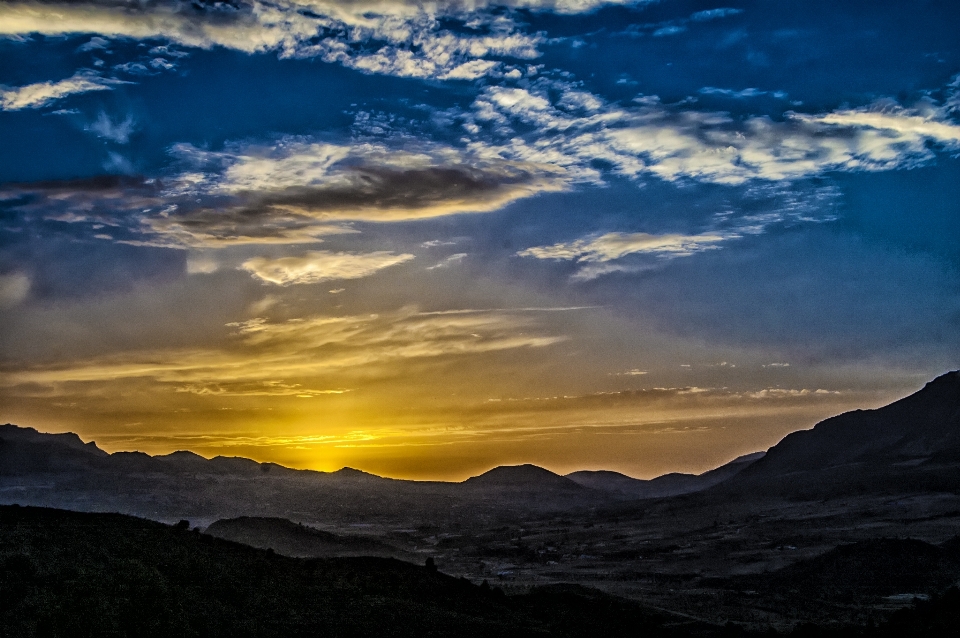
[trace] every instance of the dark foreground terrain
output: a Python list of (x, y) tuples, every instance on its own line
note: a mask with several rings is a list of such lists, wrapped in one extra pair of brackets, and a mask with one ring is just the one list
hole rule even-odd
[[(537, 587), (522, 595), (507, 596), (501, 589), (446, 575), (433, 568), (385, 558), (296, 559), (221, 539), (190, 529), (185, 523), (172, 526), (123, 515), (78, 513), (43, 508), (0, 506), (0, 636), (514, 636), (603, 637), (634, 636), (661, 637), (762, 635), (731, 624), (716, 626), (648, 608), (637, 602), (576, 585)], [(796, 636), (953, 636), (960, 619), (960, 592), (954, 587), (934, 599), (900, 611), (878, 626), (799, 626), (790, 633)], [(815, 579), (843, 556), (823, 559)]]
[(89, 514), (42, 508), (0, 506), (0, 634), (7, 636), (412, 636), (541, 636), (638, 635), (658, 636), (715, 635), (721, 629), (645, 608), (637, 603), (576, 586), (538, 588), (525, 595), (507, 597), (502, 590), (446, 575), (430, 567), (384, 558), (295, 559), (203, 534), (182, 524), (172, 526), (118, 514)]

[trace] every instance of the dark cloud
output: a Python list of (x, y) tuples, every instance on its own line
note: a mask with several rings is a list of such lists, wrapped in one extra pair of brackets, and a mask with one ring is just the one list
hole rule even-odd
[(9, 196), (6, 194), (70, 194), (89, 193), (112, 194), (126, 193), (135, 190), (156, 192), (162, 185), (159, 181), (146, 178), (142, 176), (116, 175), (107, 174), (75, 179), (51, 180), (44, 180), (32, 182), (12, 182), (0, 186), (0, 197)]
[(295, 207), (322, 214), (327, 212), (349, 216), (353, 210), (385, 211), (383, 216), (388, 219), (392, 210), (418, 211), (455, 204), (486, 206), (485, 202), (498, 199), (515, 188), (533, 184), (539, 177), (525, 171), (496, 171), (464, 166), (436, 166), (419, 169), (409, 169), (369, 166), (350, 168), (343, 176), (348, 183), (322, 188), (289, 188), (280, 193), (263, 196), (256, 193), (244, 193), (261, 206)]
[[(309, 243), (325, 235), (355, 232), (349, 224), (353, 222), (396, 222), (499, 209), (509, 202), (545, 191), (562, 189), (564, 184), (555, 176), (540, 174), (520, 163), (485, 164), (480, 166), (451, 164), (404, 168), (403, 157), (385, 157), (379, 166), (370, 159), (341, 168), (328, 168), (329, 156), (317, 158), (292, 155), (278, 158), (244, 158), (213, 177), (198, 207), (183, 196), (179, 210), (160, 216), (148, 216), (144, 222), (157, 241), (199, 246), (253, 243)], [(271, 176), (303, 169), (305, 163), (318, 176), (306, 185), (294, 184), (270, 188)], [(231, 181), (232, 170), (239, 165), (244, 180)]]

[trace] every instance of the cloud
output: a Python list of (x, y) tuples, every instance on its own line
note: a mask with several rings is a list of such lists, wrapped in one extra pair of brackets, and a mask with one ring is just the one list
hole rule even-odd
[(103, 50), (109, 48), (109, 41), (104, 38), (98, 36), (94, 36), (86, 43), (77, 48), (77, 52), (86, 52), (98, 50)]
[(1, 385), (115, 382), (119, 379), (147, 379), (195, 393), (206, 387), (211, 394), (216, 387), (226, 392), (249, 391), (254, 383), (275, 392), (330, 383), (336, 389), (360, 380), (395, 374), (405, 361), (456, 357), (523, 348), (542, 348), (563, 341), (564, 337), (545, 333), (528, 315), (500, 311), (426, 314), (407, 307), (396, 312), (350, 316), (314, 316), (275, 323), (259, 318), (228, 325), (233, 330), (230, 343), (222, 349), (174, 349), (134, 352), (46, 367), (36, 367), (2, 375)]
[(691, 20), (701, 22), (710, 21), (743, 13), (743, 9), (731, 8), (716, 8), (718, 9), (705, 10), (694, 13), (690, 17)]
[(745, 99), (770, 95), (778, 99), (786, 99), (787, 95), (784, 91), (765, 91), (754, 88), (748, 88), (738, 91), (727, 89), (712, 87), (703, 87), (698, 92), (703, 95), (720, 95), (736, 99)]
[(200, 208), (177, 214), (175, 204), (172, 211), (168, 207), (155, 214), (148, 214), (141, 219), (141, 226), (136, 229), (143, 235), (143, 239), (121, 240), (126, 244), (170, 248), (214, 249), (248, 245), (288, 245), (320, 243), (324, 236), (355, 233), (359, 231), (339, 224), (323, 223), (312, 217), (280, 210), (262, 209), (247, 209), (242, 207)]
[(579, 89), (558, 82), (544, 81), (530, 88), (487, 87), (463, 118), (463, 129), (474, 137), (469, 147), (475, 155), (555, 165), (564, 169), (572, 181), (603, 183), (603, 171), (596, 166), (598, 162), (608, 165), (611, 172), (635, 179), (648, 175), (668, 181), (690, 180), (735, 186), (760, 179), (773, 182), (803, 179), (830, 171), (873, 171), (918, 166), (933, 159), (932, 144), (951, 150), (960, 146), (960, 127), (948, 118), (947, 109), (925, 104), (909, 109), (883, 102), (864, 108), (813, 115), (789, 114), (785, 121), (776, 121), (761, 115), (737, 121), (724, 113), (694, 111), (660, 104), (655, 98), (643, 99), (630, 108), (611, 104), (594, 95), (587, 100)]
[[(375, 0), (239, 0), (227, 3), (199, 3), (180, 0), (164, 0), (148, 3), (129, 3), (110, 0), (73, 2), (57, 1), (6, 2), (0, 5), (0, 36), (21, 37), (35, 33), (51, 36), (85, 33), (113, 39), (164, 40), (186, 47), (203, 48), (222, 47), (248, 53), (277, 52), (283, 57), (314, 57), (371, 73), (438, 79), (475, 79), (495, 72), (501, 63), (488, 57), (537, 58), (540, 36), (521, 33), (511, 19), (494, 9), (502, 5), (568, 13), (587, 12), (605, 4), (626, 4), (627, 0), (460, 0), (434, 2)], [(445, 28), (450, 21), (485, 27), (481, 33)]]
[(240, 266), (263, 282), (284, 286), (292, 284), (305, 284), (336, 280), (364, 278), (374, 274), (380, 270), (412, 260), (415, 255), (407, 254), (396, 254), (384, 251), (368, 253), (353, 253), (321, 251), (310, 251), (301, 256), (292, 256), (277, 258), (257, 257), (249, 259)]
[(0, 199), (18, 200), (14, 208), (29, 219), (38, 218), (74, 223), (96, 223), (118, 227), (124, 218), (137, 211), (163, 205), (163, 198), (159, 181), (134, 175), (107, 174), (88, 178), (61, 180), (48, 180), (24, 183), (9, 183), (0, 187)]
[[(187, 144), (173, 147), (181, 172), (159, 179), (113, 176), (84, 181), (74, 180), (13, 184), (0, 188), (0, 197), (21, 198), (16, 207), (23, 213), (51, 218), (69, 215), (71, 219), (124, 225), (127, 232), (118, 241), (132, 245), (200, 249), (247, 245), (277, 245), (319, 243), (325, 236), (358, 232), (351, 224), (400, 222), (459, 214), (491, 212), (520, 199), (569, 187), (563, 169), (521, 161), (477, 157), (462, 149), (438, 144), (421, 143), (418, 148), (407, 139), (381, 144), (362, 142), (338, 145), (281, 139), (270, 145), (236, 145), (219, 152), (203, 151)], [(109, 162), (114, 171), (133, 173), (134, 167), (123, 157), (114, 153)]]
[(349, 222), (394, 222), (493, 211), (519, 199), (566, 188), (564, 176), (557, 168), (525, 162), (478, 158), (453, 147), (423, 144), (421, 150), (397, 150), (385, 145), (362, 143), (343, 145), (281, 141), (270, 147), (242, 147), (214, 154), (186, 145), (177, 146), (175, 154), (198, 167), (170, 179), (167, 195), (180, 208), (144, 218), (144, 229), (157, 245), (212, 247), (240, 244), (299, 243), (317, 242), (324, 235), (353, 232)]
[(919, 160), (931, 159), (934, 155), (927, 147), (927, 143), (936, 143), (953, 150), (960, 149), (960, 127), (945, 117), (941, 110), (924, 103), (920, 108), (909, 110), (894, 104), (880, 102), (875, 108), (843, 110), (820, 115), (793, 115), (794, 119), (814, 125), (822, 125), (839, 130), (856, 130), (858, 153), (863, 159), (855, 158), (851, 160), (874, 164), (877, 168), (896, 167), (902, 165), (907, 157)]
[(630, 254), (642, 253), (663, 256), (687, 256), (706, 250), (715, 248), (717, 243), (740, 237), (736, 235), (726, 235), (715, 233), (709, 233), (694, 235), (668, 234), (656, 235), (645, 233), (608, 233), (591, 239), (583, 239), (568, 243), (559, 243), (552, 246), (535, 247), (520, 251), (517, 255), (546, 259), (573, 260), (581, 262), (605, 262), (614, 260)]
[(135, 123), (132, 115), (127, 115), (125, 119), (115, 123), (107, 116), (105, 112), (101, 111), (96, 121), (88, 126), (87, 129), (95, 133), (100, 137), (114, 142), (120, 144), (124, 144), (128, 143), (130, 136), (135, 129)]
[[(0, 86), (0, 110), (11, 111), (29, 108), (41, 108), (70, 95), (94, 91), (111, 90), (111, 84), (121, 83), (116, 80), (107, 79), (88, 72), (79, 72), (69, 78), (54, 82), (41, 82), (13, 88)], [(2, 8), (0, 8), (0, 23), (2, 23)]]
[(225, 167), (221, 173), (208, 175), (206, 184), (198, 184), (196, 190), (214, 195), (233, 195), (261, 205), (309, 214), (320, 214), (324, 219), (378, 221), (418, 219), (464, 212), (478, 212), (498, 209), (507, 202), (545, 190), (560, 190), (560, 172), (548, 166), (508, 161), (485, 161), (448, 146), (423, 144), (420, 150), (397, 150), (385, 145), (362, 143), (350, 145), (281, 142), (274, 147), (266, 149), (246, 148), (235, 153), (207, 154), (191, 149), (189, 153), (200, 161), (217, 160)]
[(26, 274), (19, 272), (0, 275), (0, 308), (6, 308), (18, 305), (25, 300), (29, 292), (31, 285), (31, 280)]
[(309, 398), (327, 395), (339, 395), (352, 391), (348, 389), (317, 389), (307, 388), (298, 383), (285, 383), (278, 381), (264, 381), (262, 382), (236, 383), (232, 384), (206, 383), (188, 384), (177, 388), (176, 392), (186, 392), (203, 396), (292, 396), (300, 398)]
[(457, 253), (449, 256), (440, 262), (432, 266), (427, 267), (427, 270), (432, 270), (446, 268), (458, 263), (469, 255), (466, 253)]
[(215, 259), (207, 255), (191, 255), (187, 258), (186, 265), (186, 272), (189, 274), (210, 274), (216, 272), (220, 266), (219, 262)]
[(661, 37), (665, 36), (674, 35), (687, 31), (687, 27), (680, 25), (669, 25), (657, 29), (651, 34), (655, 37)]

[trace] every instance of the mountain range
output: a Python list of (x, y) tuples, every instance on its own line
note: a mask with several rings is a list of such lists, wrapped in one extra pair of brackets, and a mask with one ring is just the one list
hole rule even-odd
[(671, 474), (645, 481), (608, 471), (577, 471), (564, 477), (534, 465), (502, 466), (459, 483), (388, 479), (346, 467), (333, 473), (299, 470), (230, 456), (207, 459), (185, 450), (155, 457), (139, 452), (107, 453), (73, 433), (46, 434), (10, 424), (0, 425), (0, 502), (126, 513), (162, 520), (195, 519), (206, 522), (243, 516), (278, 517), (301, 521), (358, 520), (494, 520), (528, 513), (575, 511), (646, 499), (660, 499), (695, 493), (723, 498), (735, 495), (744, 498), (786, 497), (811, 499), (849, 494), (960, 490), (960, 372), (947, 372), (914, 394), (876, 410), (859, 410), (832, 417), (807, 430), (791, 434), (769, 450), (741, 457), (701, 475)]

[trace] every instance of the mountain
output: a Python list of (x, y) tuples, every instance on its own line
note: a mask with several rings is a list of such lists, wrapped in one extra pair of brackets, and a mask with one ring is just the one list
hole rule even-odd
[(660, 498), (680, 495), (701, 491), (718, 484), (737, 474), (755, 461), (763, 457), (766, 452), (757, 452), (739, 457), (724, 465), (699, 475), (676, 473), (672, 473), (648, 480), (637, 479), (612, 471), (578, 471), (565, 476), (583, 486), (598, 490), (633, 498)]
[(500, 466), (492, 469), (480, 475), (465, 480), (462, 485), (475, 488), (526, 489), (542, 489), (580, 492), (584, 491), (584, 487), (571, 479), (554, 473), (538, 466), (530, 464), (512, 466)]
[(914, 394), (881, 408), (848, 412), (820, 422), (813, 429), (791, 433), (768, 451), (765, 456), (716, 488), (720, 492), (737, 492), (810, 498), (846, 494), (926, 492), (960, 492), (960, 370), (939, 376)]
[(460, 483), (394, 480), (347, 468), (332, 472), (297, 470), (240, 458), (216, 457), (210, 460), (185, 450), (155, 457), (138, 452), (107, 453), (73, 434), (47, 434), (9, 424), (0, 426), (0, 502), (91, 511), (114, 511), (172, 522), (185, 518), (203, 525), (240, 516), (278, 518), (325, 525), (382, 524), (410, 527), (425, 521), (462, 525), (550, 513), (585, 511), (643, 499), (699, 494), (717, 504), (735, 497), (744, 503), (767, 496), (813, 500), (846, 495), (960, 492), (960, 371), (936, 378), (916, 393), (881, 409), (852, 411), (823, 421), (810, 430), (792, 433), (764, 454), (747, 455), (701, 475), (669, 474), (645, 482), (612, 472), (576, 472), (564, 477), (531, 464), (499, 467)]
[(402, 557), (405, 553), (391, 546), (373, 539), (335, 534), (276, 517), (237, 517), (239, 518), (217, 520), (203, 531), (207, 534), (216, 537), (263, 549), (271, 549), (286, 556), (297, 557), (334, 557), (359, 556)]
[(169, 522), (187, 518), (201, 525), (243, 516), (283, 518), (305, 523), (342, 524), (389, 522), (407, 526), (423, 521), (448, 522), (512, 518), (521, 512), (531, 513), (574, 510), (602, 503), (609, 496), (584, 488), (570, 480), (534, 466), (500, 468), (461, 483), (395, 480), (348, 468), (330, 472), (291, 469), (279, 465), (240, 458), (217, 457), (208, 459), (184, 450), (154, 457), (140, 452), (107, 453), (73, 434), (47, 434), (9, 424), (0, 427), (0, 503), (53, 507), (85, 511), (113, 511)]

